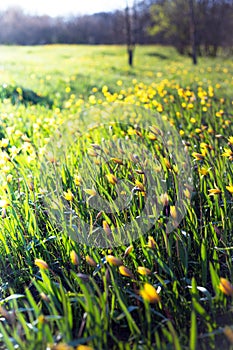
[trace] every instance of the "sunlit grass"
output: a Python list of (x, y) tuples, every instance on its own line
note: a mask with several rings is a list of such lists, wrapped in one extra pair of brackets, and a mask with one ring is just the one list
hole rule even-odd
[[(77, 349), (207, 349), (232, 346), (233, 322), (232, 313), (233, 185), (233, 134), (232, 121), (233, 63), (226, 59), (201, 59), (198, 67), (192, 67), (190, 58), (179, 57), (171, 48), (151, 47), (136, 47), (135, 68), (128, 68), (125, 47), (48, 46), (44, 47), (1, 47), (0, 128), (0, 162), (1, 166), (0, 209), (0, 251), (1, 285), (0, 322), (1, 344), (3, 349)], [(124, 225), (142, 212), (149, 190), (142, 168), (149, 165), (129, 152), (125, 158), (116, 146), (119, 139), (144, 143), (157, 160), (154, 164), (154, 172), (163, 170), (164, 180), (171, 187), (168, 192), (163, 193), (160, 181), (156, 186), (162, 207), (146, 235), (138, 234), (136, 240), (131, 240), (129, 231), (127, 244), (105, 248), (79, 243), (71, 238), (67, 229), (51, 217), (48, 204), (53, 197), (41, 180), (41, 158), (56, 167), (56, 155), (48, 152), (49, 142), (63, 122), (74, 117), (79, 121), (80, 130), (74, 129), (74, 136), (79, 141), (71, 146), (71, 155), (56, 168), (59, 176), (62, 202), (71, 210), (75, 210), (84, 221), (94, 223), (111, 241)], [(185, 170), (175, 164), (161, 142), (156, 126), (145, 132), (139, 115), (124, 116), (124, 107), (128, 104), (158, 113), (165, 124), (176, 130), (182, 139), (184, 147), (191, 160), (193, 189), (187, 183), (183, 193), (187, 213), (178, 227), (168, 234), (166, 228), (168, 216), (175, 222), (180, 212), (175, 205), (175, 194), (179, 173)], [(129, 184), (122, 189), (122, 197), (131, 199), (128, 206), (119, 213), (115, 207), (116, 188), (122, 178)], [(101, 208), (93, 210), (92, 201), (100, 193), (116, 210), (114, 215)], [(104, 111), (113, 104), (119, 105), (118, 114), (113, 117), (111, 128), (105, 126)], [(44, 99), (38, 101), (34, 94), (24, 94), (30, 90)], [(103, 138), (109, 141), (106, 148)], [(96, 176), (95, 168), (100, 171)], [(84, 112), (92, 110), (96, 113)]]

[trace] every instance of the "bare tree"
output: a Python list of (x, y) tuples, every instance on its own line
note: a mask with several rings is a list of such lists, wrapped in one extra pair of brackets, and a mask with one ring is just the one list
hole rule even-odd
[(190, 36), (192, 51), (192, 56), (193, 64), (196, 65), (197, 63), (196, 45), (196, 29), (195, 22), (194, 11), (194, 7), (193, 0), (189, 0), (189, 4), (190, 20)]
[[(125, 17), (126, 19), (126, 31), (127, 45), (128, 59), (128, 63), (131, 68), (133, 65), (133, 58), (135, 47), (135, 30), (132, 28), (135, 28), (136, 10), (136, 2), (134, 2), (133, 8), (130, 9), (128, 3), (128, 1), (126, 1)], [(133, 10), (133, 14), (132, 12)]]

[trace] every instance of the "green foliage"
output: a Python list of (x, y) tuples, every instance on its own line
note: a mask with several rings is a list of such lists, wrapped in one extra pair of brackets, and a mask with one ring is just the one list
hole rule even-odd
[[(201, 59), (198, 67), (193, 67), (189, 60), (178, 55), (169, 47), (137, 47), (135, 69), (127, 68), (123, 47), (48, 46), (31, 48), (30, 61), (25, 47), (1, 47), (0, 64), (8, 66), (2, 73), (2, 85), (21, 87), (22, 91), (33, 90), (39, 96), (45, 96), (52, 104), (12, 103), (12, 95), (6, 96), (1, 89), (0, 116), (1, 169), (0, 268), (1, 287), (0, 314), (1, 349), (77, 349), (80, 344), (96, 349), (211, 349), (216, 347), (229, 348), (232, 322), (232, 299), (230, 286), (228, 295), (219, 288), (222, 276), (232, 283), (233, 219), (232, 215), (233, 199), (228, 187), (233, 185), (232, 147), (232, 62), (228, 60)], [(96, 144), (100, 146), (109, 131), (99, 126), (103, 119), (102, 111), (114, 102), (139, 105), (159, 114), (177, 129), (192, 160), (194, 190), (191, 194), (187, 188), (186, 195), (191, 197), (191, 205), (187, 205), (187, 213), (179, 226), (170, 233), (166, 232), (166, 211), (162, 212), (148, 233), (131, 242), (130, 250), (125, 246), (109, 249), (95, 248), (73, 241), (64, 228), (54, 223), (44, 205), (47, 194), (41, 186), (39, 163), (40, 156), (59, 125), (75, 114), (81, 124), (88, 115), (82, 112), (96, 106), (95, 120), (87, 121), (100, 123), (98, 128), (87, 130), (86, 138), (79, 139), (70, 158), (65, 161), (59, 172), (65, 192), (70, 191), (76, 197), (72, 203), (85, 220), (96, 221), (101, 228), (105, 220), (111, 228), (124, 223), (131, 216), (138, 215), (143, 206), (144, 194), (139, 190), (125, 216), (114, 218), (107, 212), (99, 214), (87, 205), (80, 205), (86, 179), (79, 183), (75, 172), (83, 161), (87, 150), (95, 151)], [(123, 126), (124, 116), (120, 114), (114, 117), (123, 119), (110, 130), (118, 141), (123, 135), (132, 140), (145, 139), (153, 156), (161, 159), (166, 181), (177, 180), (175, 172), (165, 165), (164, 156), (168, 156), (157, 140), (149, 139), (139, 133), (140, 120), (127, 116), (127, 126)], [(100, 167), (103, 174), (111, 169), (115, 175), (129, 179), (131, 186), (136, 180), (143, 182), (142, 174), (132, 175), (137, 167), (130, 158), (126, 164), (120, 165), (113, 161)], [(114, 184), (108, 182), (105, 176), (96, 180), (101, 194), (110, 201), (114, 194)], [(108, 255), (121, 259), (129, 275), (120, 273), (118, 262), (114, 264), (107, 260)], [(99, 160), (98, 156), (91, 156), (88, 165), (88, 173), (93, 176), (94, 162)], [(170, 209), (174, 203), (173, 194), (170, 190), (168, 201)], [(151, 286), (149, 298), (144, 289), (146, 282)], [(148, 268), (147, 273), (141, 275), (139, 267)], [(215, 195), (208, 190), (220, 190)]]

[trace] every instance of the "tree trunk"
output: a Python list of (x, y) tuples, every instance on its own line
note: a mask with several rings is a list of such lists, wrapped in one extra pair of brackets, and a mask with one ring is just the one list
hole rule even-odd
[(135, 45), (133, 37), (132, 30), (131, 16), (130, 16), (128, 4), (127, 4), (125, 12), (126, 14), (126, 27), (127, 43), (128, 61), (129, 66), (132, 67), (133, 65), (133, 57)]
[(196, 33), (195, 24), (194, 13), (194, 9), (193, 0), (189, 0), (189, 4), (190, 18), (190, 36), (192, 51), (192, 56), (193, 64), (196, 65), (197, 63), (196, 43)]

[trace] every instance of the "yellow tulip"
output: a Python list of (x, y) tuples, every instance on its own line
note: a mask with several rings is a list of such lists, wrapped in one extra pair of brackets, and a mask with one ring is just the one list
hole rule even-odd
[(115, 266), (119, 266), (123, 265), (123, 263), (121, 259), (114, 257), (116, 256), (111, 255), (107, 255), (106, 257), (106, 261), (110, 264)]
[(131, 270), (126, 267), (122, 265), (122, 266), (119, 267), (119, 271), (121, 275), (132, 278), (133, 280), (134, 278), (134, 276)]
[(40, 269), (45, 270), (49, 269), (49, 267), (47, 263), (43, 260), (41, 259), (35, 259), (35, 265), (39, 267)]
[(225, 295), (232, 296), (233, 298), (233, 286), (228, 280), (224, 278), (220, 278), (220, 283), (219, 288)]
[(155, 303), (160, 302), (160, 297), (156, 290), (151, 284), (145, 282), (144, 287), (140, 292), (140, 296), (141, 295), (143, 299), (150, 303)]

